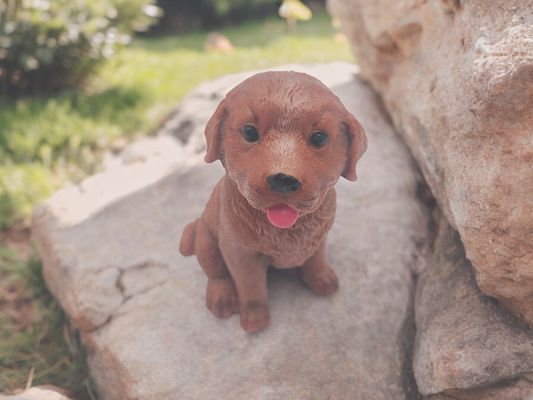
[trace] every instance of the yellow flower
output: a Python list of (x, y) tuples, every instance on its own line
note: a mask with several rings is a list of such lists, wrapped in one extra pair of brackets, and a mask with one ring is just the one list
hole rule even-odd
[(311, 10), (304, 4), (298, 0), (284, 0), (281, 5), (279, 9), (279, 15), (284, 18), (291, 19), (296, 19), (304, 21), (310, 20), (312, 16)]

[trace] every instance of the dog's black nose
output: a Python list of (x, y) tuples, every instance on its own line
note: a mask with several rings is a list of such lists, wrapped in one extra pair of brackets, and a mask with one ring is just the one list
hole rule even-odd
[(274, 192), (281, 194), (291, 194), (297, 191), (302, 185), (297, 179), (291, 176), (281, 173), (269, 175), (266, 179), (269, 186)]

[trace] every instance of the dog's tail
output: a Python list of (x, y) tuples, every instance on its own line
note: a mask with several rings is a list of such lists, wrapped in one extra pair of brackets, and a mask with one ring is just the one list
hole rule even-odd
[(186, 226), (184, 230), (180, 241), (179, 250), (181, 254), (185, 256), (189, 256), (194, 255), (195, 241), (197, 228), (197, 224), (198, 220), (193, 221), (195, 222), (190, 223)]

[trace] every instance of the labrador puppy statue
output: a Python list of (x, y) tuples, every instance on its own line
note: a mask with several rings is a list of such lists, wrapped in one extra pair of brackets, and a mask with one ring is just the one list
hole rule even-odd
[(337, 97), (317, 79), (306, 74), (293, 72), (268, 72), (255, 75), (234, 88), (220, 104), (206, 127), (207, 151), (205, 162), (210, 163), (220, 159), (226, 172), (215, 188), (202, 216), (184, 228), (179, 250), (185, 257), (195, 254), (208, 279), (206, 305), (215, 316), (226, 317), (239, 312), (241, 327), (248, 332), (258, 331), (270, 325), (267, 286), (267, 270), (269, 266), (282, 269), (297, 267), (304, 282), (318, 295), (334, 294), (339, 285), (338, 277), (326, 260), (326, 237), (334, 221), (336, 205), (336, 194), (334, 186), (341, 175), (352, 182), (356, 180), (355, 164), (367, 148), (365, 132), (359, 123), (345, 108)]

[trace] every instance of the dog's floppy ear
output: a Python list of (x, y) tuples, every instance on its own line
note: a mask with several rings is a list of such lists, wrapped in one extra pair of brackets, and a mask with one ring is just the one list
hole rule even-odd
[(367, 149), (367, 140), (365, 132), (363, 128), (353, 115), (347, 112), (348, 122), (344, 124), (346, 129), (347, 141), (347, 156), (345, 169), (341, 175), (351, 181), (357, 181), (356, 168), (356, 164), (359, 159)]
[(223, 124), (227, 118), (226, 100), (223, 100), (219, 105), (207, 125), (205, 131), (205, 135), (207, 143), (207, 153), (204, 158), (204, 162), (211, 163), (221, 158), (221, 133)]

